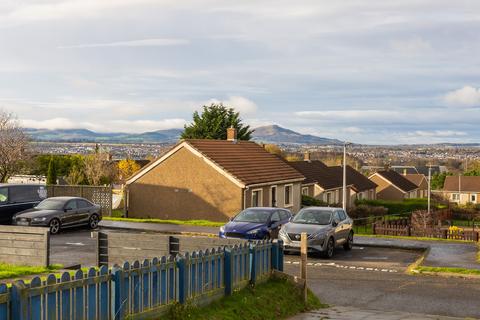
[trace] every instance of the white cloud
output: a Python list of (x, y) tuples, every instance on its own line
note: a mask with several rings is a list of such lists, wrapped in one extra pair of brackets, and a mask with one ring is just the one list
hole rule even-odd
[(430, 131), (417, 130), (417, 131), (408, 133), (409, 136), (431, 137), (453, 137), (466, 136), (467, 134), (468, 133), (462, 131), (446, 130), (438, 130)]
[(342, 132), (346, 133), (355, 134), (359, 134), (364, 132), (365, 130), (361, 128), (351, 126), (353, 127), (350, 127), (342, 128)]
[(480, 106), (480, 88), (477, 89), (473, 87), (469, 86), (464, 86), (463, 88), (450, 92), (445, 95), (444, 99), (445, 103), (449, 106), (457, 107), (471, 107)]
[(365, 119), (373, 119), (377, 118), (384, 119), (389, 117), (396, 116), (400, 115), (398, 111), (394, 111), (374, 109), (369, 109), (365, 110), (338, 110), (316, 111), (303, 111), (295, 112), (296, 116), (308, 119), (327, 120), (350, 119), (354, 120)]
[(54, 118), (45, 120), (21, 119), (20, 121), (21, 125), (26, 128), (43, 129), (81, 129), (79, 128), (87, 129), (98, 132), (116, 132), (137, 133), (176, 128), (182, 128), (187, 122), (186, 120), (178, 118), (159, 120), (108, 120), (101, 123), (95, 122), (79, 122), (66, 118)]
[(258, 108), (258, 106), (252, 101), (244, 97), (240, 96), (230, 96), (228, 99), (224, 100), (214, 99), (210, 99), (207, 103), (207, 104), (216, 103), (223, 103), (224, 106), (230, 107), (234, 108), (237, 112), (240, 112), (241, 116), (246, 115), (251, 115), (256, 113)]
[(432, 49), (431, 44), (424, 39), (418, 36), (414, 36), (414, 37), (406, 39), (400, 39), (392, 40), (390, 43), (391, 48), (396, 51), (402, 54), (409, 55), (415, 55), (419, 54), (424, 53)]
[(21, 125), (26, 128), (43, 129), (66, 129), (83, 128), (87, 128), (95, 125), (90, 123), (80, 122), (75, 122), (67, 118), (53, 118), (45, 120), (21, 119), (20, 121)]
[(58, 47), (61, 49), (75, 49), (90, 48), (113, 47), (146, 47), (169, 46), (187, 45), (189, 41), (185, 39), (160, 38), (153, 38), (151, 39), (146, 39), (126, 41), (122, 41), (106, 43), (81, 44), (78, 45), (62, 46)]

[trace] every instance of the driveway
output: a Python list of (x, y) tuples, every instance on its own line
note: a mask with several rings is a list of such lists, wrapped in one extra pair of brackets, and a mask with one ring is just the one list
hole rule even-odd
[(79, 228), (63, 230), (58, 234), (50, 236), (50, 264), (61, 264), (67, 267), (80, 264), (83, 267), (95, 266), (96, 262), (95, 252), (96, 248), (96, 241), (91, 236), (91, 231)]
[(477, 254), (479, 249), (475, 243), (471, 242), (453, 242), (432, 240), (430, 241), (420, 240), (400, 239), (382, 238), (362, 236), (357, 236), (354, 241), (356, 245), (403, 248), (409, 249), (416, 248), (423, 248), (429, 251), (422, 264), (423, 266), (438, 267), (451, 267), (473, 269), (480, 270), (480, 263), (477, 262)]
[[(374, 310), (386, 312), (395, 311), (431, 315), (480, 318), (480, 279), (447, 278), (435, 276), (418, 276), (408, 275), (404, 273), (409, 264), (418, 257), (420, 253), (405, 250), (365, 247), (362, 249), (355, 249), (350, 252), (346, 252), (342, 249), (338, 249), (333, 260), (309, 257), (307, 271), (309, 288), (319, 297), (321, 301), (335, 307), (352, 307), (361, 310)], [(299, 276), (299, 265), (295, 263), (299, 261), (299, 257), (287, 255), (286, 257), (285, 272)], [(371, 319), (384, 319), (382, 316)]]

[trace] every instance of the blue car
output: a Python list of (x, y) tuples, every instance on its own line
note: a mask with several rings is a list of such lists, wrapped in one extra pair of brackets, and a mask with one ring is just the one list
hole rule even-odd
[(280, 227), (290, 221), (292, 214), (289, 210), (280, 208), (262, 207), (252, 207), (242, 211), (224, 226), (220, 227), (219, 236), (221, 238), (239, 238), (251, 240), (272, 239), (277, 238)]

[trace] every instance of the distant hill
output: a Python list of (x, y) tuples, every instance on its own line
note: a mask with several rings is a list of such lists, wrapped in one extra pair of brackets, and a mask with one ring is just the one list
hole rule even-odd
[(25, 129), (25, 132), (35, 141), (66, 142), (92, 142), (115, 143), (173, 143), (178, 140), (183, 129), (175, 129), (161, 130), (136, 134), (122, 133), (99, 133), (84, 129), (58, 129), (54, 130), (44, 129)]
[(256, 128), (253, 134), (253, 139), (257, 141), (274, 143), (285, 144), (304, 144), (327, 145), (335, 145), (342, 144), (341, 140), (319, 137), (315, 136), (306, 134), (301, 134), (292, 130), (281, 127), (277, 125), (269, 125)]
[[(57, 129), (53, 130), (45, 129), (25, 129), (25, 131), (35, 141), (64, 142), (88, 142), (111, 143), (174, 143), (179, 140), (183, 129), (171, 129), (140, 133), (136, 134), (124, 133), (100, 133), (85, 129)], [(324, 145), (341, 144), (340, 140), (319, 137), (311, 135), (304, 135), (276, 125), (264, 126), (256, 128), (253, 136), (253, 140), (266, 143), (289, 144), (311, 144)]]

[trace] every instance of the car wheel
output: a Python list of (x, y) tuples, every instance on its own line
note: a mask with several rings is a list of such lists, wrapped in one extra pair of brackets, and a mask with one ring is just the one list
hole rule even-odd
[(335, 245), (334, 240), (333, 238), (329, 238), (326, 249), (324, 253), (324, 257), (328, 259), (332, 258), (334, 254)]
[(347, 240), (344, 244), (343, 246), (344, 250), (348, 251), (352, 249), (353, 247), (353, 232), (350, 232), (348, 236)]
[(89, 219), (89, 227), (90, 229), (94, 229), (98, 227), (99, 221), (99, 220), (98, 216), (94, 214), (95, 215), (92, 215)]
[(60, 221), (57, 219), (55, 218), (51, 220), (49, 224), (50, 232), (50, 234), (57, 234), (60, 230)]

